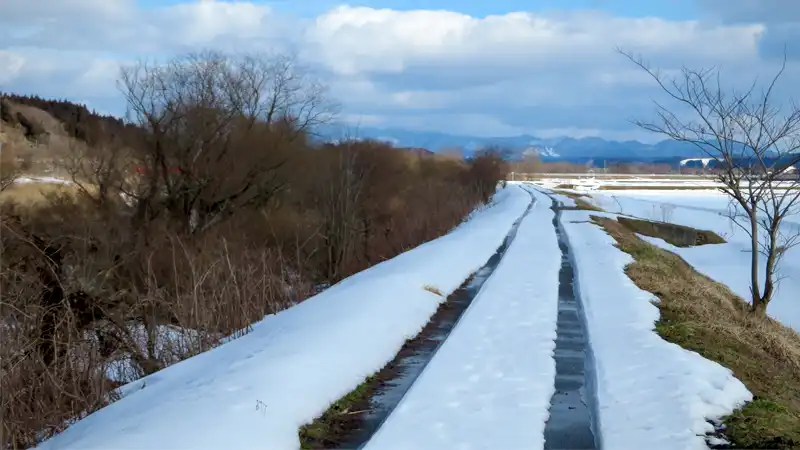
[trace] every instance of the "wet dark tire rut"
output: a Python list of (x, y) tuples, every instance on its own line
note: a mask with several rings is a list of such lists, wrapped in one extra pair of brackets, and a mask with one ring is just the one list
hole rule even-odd
[(552, 200), (555, 213), (553, 221), (561, 251), (561, 266), (559, 274), (559, 284), (556, 344), (554, 355), (556, 365), (555, 392), (551, 399), (550, 417), (545, 426), (545, 450), (588, 449), (600, 449), (600, 443), (596, 432), (596, 408), (594, 384), (594, 360), (588, 341), (584, 317), (579, 296), (575, 295), (574, 282), (575, 274), (572, 263), (568, 242), (561, 224), (561, 205), (555, 198), (547, 194)]
[(516, 220), (502, 243), (488, 261), (442, 303), (423, 330), (414, 339), (408, 340), (393, 360), (356, 390), (364, 393), (343, 412), (330, 414), (330, 409), (322, 418), (316, 419), (326, 421), (325, 426), (328, 430), (323, 436), (316, 436), (301, 430), (300, 440), (303, 448), (318, 448), (359, 449), (364, 446), (392, 412), (452, 331), (460, 318), (467, 309), (485, 282), (492, 274), (515, 238), (519, 225), (530, 212), (536, 200), (530, 192), (531, 202), (521, 216)]

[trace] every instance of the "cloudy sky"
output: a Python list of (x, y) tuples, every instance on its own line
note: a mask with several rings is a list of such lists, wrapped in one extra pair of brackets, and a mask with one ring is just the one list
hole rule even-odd
[(296, 52), (330, 87), (332, 96), (343, 105), (342, 118), (354, 123), (489, 136), (529, 133), (543, 137), (561, 135), (653, 140), (631, 125), (629, 119), (647, 117), (653, 110), (651, 100), (659, 95), (652, 81), (613, 49), (620, 47), (643, 55), (648, 61), (664, 70), (720, 66), (727, 85), (736, 86), (774, 73), (786, 52), (790, 63), (779, 94), (800, 99), (800, 0), (369, 0), (345, 5), (334, 0), (215, 1), (165, 0), (0, 0), (0, 90), (77, 100), (104, 112), (120, 114), (125, 110), (115, 86), (119, 65), (143, 57), (163, 57), (193, 49), (284, 50)]

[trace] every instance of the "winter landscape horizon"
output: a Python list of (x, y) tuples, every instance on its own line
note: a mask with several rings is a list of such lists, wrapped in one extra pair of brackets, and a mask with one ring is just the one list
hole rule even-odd
[(332, 0), (0, 0), (0, 450), (303, 449), (408, 450), (412, 449), (623, 450), (800, 449), (800, 68), (800, 3), (796, 0), (497, 0), (490, 2), (442, 0), (364, 0), (346, 5)]

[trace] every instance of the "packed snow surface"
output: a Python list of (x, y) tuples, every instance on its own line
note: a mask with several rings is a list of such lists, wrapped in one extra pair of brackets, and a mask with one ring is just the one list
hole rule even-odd
[(590, 211), (564, 211), (561, 220), (568, 237), (576, 274), (577, 290), (582, 302), (595, 363), (598, 434), (605, 449), (647, 449), (651, 450), (708, 449), (704, 434), (713, 431), (713, 426), (705, 421), (726, 415), (752, 397), (746, 388), (728, 369), (697, 354), (663, 340), (654, 332), (654, 325), (659, 317), (659, 309), (652, 303), (654, 295), (636, 287), (624, 272), (624, 267), (633, 260), (629, 255), (614, 247), (614, 240), (596, 225), (589, 223)]
[(469, 220), (448, 234), (353, 276), (302, 303), (255, 324), (251, 333), (130, 384), (123, 389), (126, 394), (122, 399), (78, 422), (62, 433), (41, 444), (41, 449), (222, 449), (294, 449), (299, 447), (298, 429), (324, 412), (329, 406), (391, 360), (406, 340), (420, 332), (444, 298), (425, 290), (426, 286), (435, 287), (446, 295), (457, 289), (468, 276), (482, 266), (501, 244), (512, 225), (523, 213), (531, 201), (530, 195), (518, 186), (511, 184), (495, 196), (494, 205), (475, 213)]
[[(651, 243), (678, 254), (697, 270), (715, 280), (728, 286), (732, 291), (746, 300), (750, 300), (750, 266), (751, 262), (750, 237), (728, 217), (731, 206), (727, 196), (708, 191), (704, 193), (633, 191), (609, 195), (597, 193), (592, 194), (595, 203), (607, 211), (658, 221), (663, 221), (713, 231), (723, 237), (728, 243), (684, 248), (677, 248), (659, 239), (646, 239)], [(800, 332), (800, 305), (797, 294), (800, 290), (800, 245), (789, 249), (785, 254), (778, 269), (778, 275), (781, 279), (774, 297), (767, 310), (769, 315), (783, 324)], [(800, 232), (800, 215), (792, 215), (784, 219), (783, 231), (788, 234)], [(760, 254), (760, 281), (763, 288), (765, 257)]]
[(555, 363), (553, 357), (555, 344), (559, 273), (561, 255), (552, 221), (553, 215), (549, 198), (537, 193), (537, 202), (518, 228), (516, 237), (495, 271), (482, 288), (447, 339), (386, 421), (366, 446), (366, 450), (470, 448), (477, 449), (542, 449), (544, 445), (543, 433), (551, 397), (554, 391)]

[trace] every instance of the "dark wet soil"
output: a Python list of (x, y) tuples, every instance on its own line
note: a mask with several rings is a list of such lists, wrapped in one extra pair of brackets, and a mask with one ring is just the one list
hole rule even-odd
[(353, 398), (349, 405), (334, 407), (316, 421), (322, 420), (327, 431), (321, 436), (317, 433), (305, 433), (301, 430), (301, 442), (303, 448), (326, 449), (361, 449), (395, 408), (450, 333), (486, 281), (496, 268), (515, 237), (519, 225), (533, 207), (533, 197), (531, 203), (514, 224), (501, 245), (481, 269), (477, 271), (442, 303), (429, 322), (415, 338), (408, 340), (392, 361), (353, 392)]
[(593, 363), (590, 354), (580, 302), (574, 291), (574, 274), (567, 242), (560, 225), (561, 209), (557, 201), (553, 200), (553, 208), (556, 212), (553, 223), (557, 233), (561, 252), (561, 268), (559, 274), (559, 286), (556, 346), (554, 354), (556, 365), (555, 387), (556, 391), (551, 399), (550, 416), (545, 428), (545, 450), (585, 449), (599, 449), (594, 433), (593, 408), (594, 394), (591, 380)]

